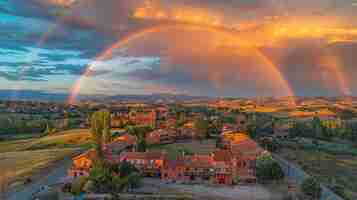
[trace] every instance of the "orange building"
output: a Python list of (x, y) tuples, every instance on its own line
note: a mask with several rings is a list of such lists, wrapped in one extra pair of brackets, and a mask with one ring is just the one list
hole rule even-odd
[(174, 130), (162, 129), (157, 129), (159, 130), (155, 130), (147, 134), (146, 139), (147, 143), (152, 144), (170, 144), (175, 142), (177, 137), (176, 133)]
[(129, 115), (129, 120), (135, 124), (137, 125), (146, 126), (156, 127), (157, 118), (157, 114), (155, 110), (148, 110), (150, 111), (135, 112), (131, 112)]
[(176, 181), (189, 183), (191, 182), (202, 183), (206, 182), (216, 184), (225, 184), (229, 185), (233, 183), (233, 168), (232, 168), (234, 160), (229, 152), (224, 150), (219, 150), (209, 155), (197, 155), (189, 156), (182, 155), (177, 159), (173, 160), (169, 160), (166, 162), (162, 171), (162, 179), (166, 181)]
[(77, 156), (72, 159), (73, 161), (72, 167), (68, 170), (68, 176), (74, 178), (76, 178), (82, 176), (89, 176), (90, 169), (92, 168), (93, 164), (93, 162), (96, 158), (96, 153), (94, 149), (93, 149)]

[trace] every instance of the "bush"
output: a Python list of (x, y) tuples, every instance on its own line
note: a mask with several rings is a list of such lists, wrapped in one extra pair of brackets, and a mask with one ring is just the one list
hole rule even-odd
[(273, 180), (280, 180), (284, 178), (284, 173), (279, 164), (274, 160), (270, 154), (266, 154), (257, 158), (256, 169), (256, 173), (258, 180), (264, 181)]
[(72, 183), (71, 192), (74, 195), (78, 195), (82, 193), (83, 191), (83, 189), (86, 184), (88, 180), (88, 178), (86, 177), (80, 177), (80, 178)]
[(311, 197), (315, 199), (319, 199), (321, 195), (321, 188), (319, 182), (315, 179), (311, 177), (312, 178), (308, 178), (305, 180), (304, 181), (301, 186), (302, 190), (302, 192), (306, 195)]

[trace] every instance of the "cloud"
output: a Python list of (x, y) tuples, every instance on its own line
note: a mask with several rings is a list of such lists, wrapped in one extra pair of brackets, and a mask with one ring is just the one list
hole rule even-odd
[[(306, 95), (330, 95), (339, 94), (343, 84), (336, 72), (337, 67), (347, 86), (350, 86), (353, 93), (357, 94), (352, 86), (357, 84), (354, 78), (357, 74), (355, 67), (357, 61), (354, 54), (357, 50), (356, 45), (357, 38), (353, 28), (356, 15), (346, 2), (329, 3), (330, 1), (317, 0), (313, 2), (304, 0), (283, 1), (249, 0), (160, 0), (156, 1), (134, 0), (13, 0), (0, 2), (0, 76), (3, 82), (10, 85), (21, 82), (23, 87), (38, 87), (42, 89), (57, 90), (61, 82), (68, 81), (62, 89), (69, 88), (87, 69), (85, 92), (115, 93), (146, 93), (160, 90), (205, 95), (252, 95), (263, 94), (272, 95), (286, 94), (286, 86), (279, 75), (279, 71), (297, 94)], [(119, 39), (126, 38), (141, 29), (164, 24), (183, 23), (176, 20), (175, 9), (184, 9), (187, 18), (185, 22), (203, 27), (208, 24), (202, 22), (202, 16), (208, 16), (213, 19), (219, 18), (219, 26), (215, 26), (217, 32), (197, 29), (181, 29), (163, 30), (138, 37), (130, 42), (122, 48), (112, 51), (113, 55), (105, 61), (94, 59)], [(254, 50), (245, 47), (219, 33), (221, 29), (234, 32), (241, 41), (249, 42), (266, 56), (265, 60)], [(148, 16), (141, 18), (132, 17), (134, 12), (141, 8), (148, 9)], [(272, 64), (279, 70), (274, 72)], [(281, 29), (286, 26), (288, 31)], [(43, 85), (44, 80), (49, 86)]]

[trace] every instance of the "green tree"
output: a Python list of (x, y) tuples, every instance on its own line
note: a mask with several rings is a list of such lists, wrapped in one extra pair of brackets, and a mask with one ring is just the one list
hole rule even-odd
[(47, 122), (46, 129), (44, 132), (44, 134), (49, 135), (55, 134), (57, 131), (58, 130), (54, 127), (53, 127), (48, 123)]
[(146, 134), (151, 131), (152, 131), (152, 129), (151, 127), (143, 126), (130, 126), (132, 127), (128, 127), (128, 130), (129, 134), (134, 135), (137, 139), (136, 151), (141, 152), (145, 152), (146, 150), (147, 145), (146, 142)]
[(197, 134), (197, 137), (200, 139), (208, 138), (209, 136), (209, 131), (208, 133), (209, 126), (208, 121), (207, 121), (200, 117), (201, 118), (196, 119), (194, 123), (195, 130)]
[(91, 129), (92, 137), (95, 143), (95, 147), (97, 154), (98, 158), (98, 162), (103, 163), (104, 163), (104, 160), (103, 145), (111, 140), (110, 125), (110, 115), (109, 111), (103, 110), (102, 111), (98, 111), (94, 113), (91, 117)]
[(321, 188), (319, 182), (314, 178), (310, 177), (310, 178), (305, 179), (301, 186), (302, 190), (303, 193), (308, 196), (316, 200), (320, 198), (321, 194)]
[(317, 138), (322, 136), (322, 130), (323, 132), (322, 128), (323, 129), (322, 127), (322, 123), (319, 117), (315, 116), (312, 121), (313, 135), (314, 138)]
[(139, 171), (135, 166), (128, 162), (124, 162), (126, 161), (123, 162), (119, 165), (118, 170), (119, 172), (121, 177), (125, 177), (131, 174), (132, 173), (138, 173)]
[(273, 158), (270, 154), (265, 154), (258, 157), (256, 163), (256, 175), (258, 179), (258, 180), (263, 181), (276, 180), (280, 180), (284, 177), (284, 173), (279, 164)]
[(257, 128), (256, 124), (252, 123), (248, 125), (247, 130), (249, 136), (254, 139), (257, 138)]

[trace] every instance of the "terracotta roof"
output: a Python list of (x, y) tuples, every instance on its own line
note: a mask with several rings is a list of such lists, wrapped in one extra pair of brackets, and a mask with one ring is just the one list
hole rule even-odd
[(73, 160), (75, 160), (85, 157), (85, 158), (89, 158), (91, 160), (95, 160), (97, 157), (96, 151), (93, 149), (91, 149), (73, 158)]
[(175, 159), (170, 159), (166, 160), (165, 165), (165, 167), (174, 168), (179, 167), (183, 167), (185, 163), (184, 161), (184, 157), (182, 156), (180, 156)]
[(129, 145), (131, 145), (135, 144), (137, 139), (136, 138), (136, 137), (131, 135), (127, 133), (128, 134), (121, 135), (123, 136), (117, 137), (113, 140), (116, 141), (121, 141), (125, 142)]
[(232, 155), (230, 151), (228, 150), (215, 150), (217, 151), (213, 152), (213, 157), (214, 161), (221, 162), (225, 162), (227, 163), (231, 161), (232, 157)]
[(184, 159), (184, 163), (186, 167), (199, 168), (209, 168), (213, 167), (213, 162), (212, 164), (211, 156), (207, 155), (195, 155), (191, 156), (185, 156)]

